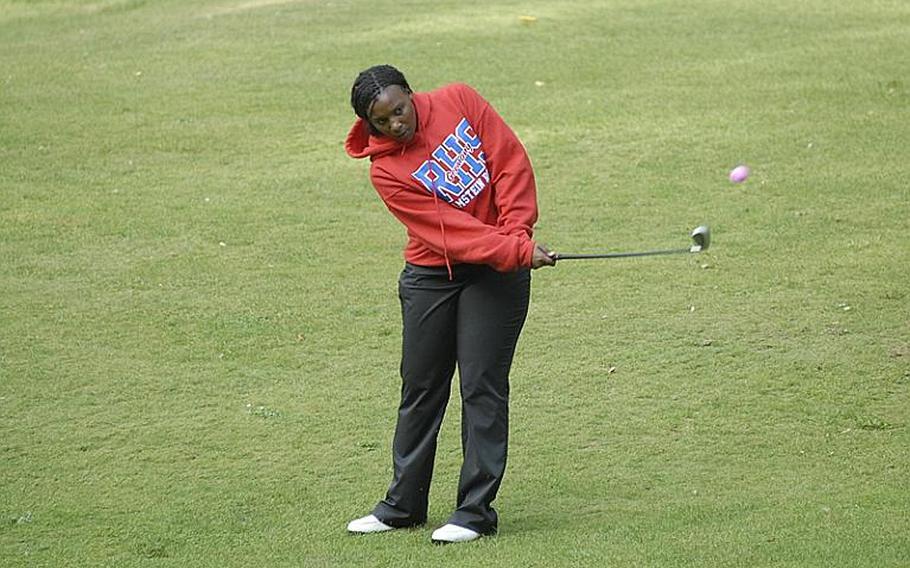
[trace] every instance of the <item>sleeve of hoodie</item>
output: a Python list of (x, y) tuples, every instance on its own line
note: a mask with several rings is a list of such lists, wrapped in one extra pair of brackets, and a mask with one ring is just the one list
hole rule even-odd
[(416, 191), (374, 163), (371, 173), (373, 183), (391, 213), (405, 225), (409, 235), (417, 238), (433, 251), (441, 255), (446, 253), (453, 262), (488, 265), (501, 272), (507, 272), (530, 266), (533, 253), (533, 243), (527, 234), (518, 235), (505, 233), (499, 227), (488, 225), (466, 212), (434, 198), (429, 192)]
[(463, 84), (454, 85), (464, 106), (468, 120), (481, 140), (491, 178), (491, 184), (495, 191), (494, 198), (498, 211), (498, 224), (501, 232), (530, 240), (538, 214), (536, 198), (536, 185), (532, 167), (525, 149), (513, 131), (489, 103), (470, 86)]

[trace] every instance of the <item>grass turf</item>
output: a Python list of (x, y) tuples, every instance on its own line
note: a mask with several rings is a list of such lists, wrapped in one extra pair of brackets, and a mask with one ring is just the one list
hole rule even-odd
[[(910, 80), (900, 54), (910, 39), (910, 8), (904, 2), (686, 1), (424, 3), (280, 1), (0, 1), (0, 563), (5, 566), (164, 565), (372, 565), (905, 566), (910, 564), (907, 470), (910, 346), (907, 150), (910, 145)], [(346, 536), (343, 525), (379, 499), (389, 478), (389, 445), (398, 390), (399, 315), (394, 291), (404, 230), (386, 213), (367, 182), (366, 165), (346, 158), (341, 143), (353, 117), (346, 98), (358, 70), (382, 61), (399, 65), (419, 91), (453, 81), (469, 81), (493, 102), (525, 142), (537, 170), (541, 209), (538, 238), (558, 251), (631, 250), (682, 245), (694, 224), (711, 224), (714, 247), (699, 256), (569, 263), (534, 273), (534, 301), (514, 366), (510, 465), (499, 500), (501, 535), (466, 547), (430, 547), (429, 528), (363, 539)], [(443, 523), (453, 503), (460, 455), (456, 395), (441, 437), (430, 517)], [(746, 184), (730, 185), (725, 173), (741, 162), (754, 169)]]

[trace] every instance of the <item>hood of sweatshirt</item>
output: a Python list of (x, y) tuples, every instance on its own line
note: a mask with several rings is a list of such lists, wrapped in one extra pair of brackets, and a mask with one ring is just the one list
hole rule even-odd
[(356, 158), (369, 158), (373, 159), (396, 152), (400, 152), (404, 148), (419, 142), (423, 135), (424, 126), (429, 120), (431, 110), (431, 103), (428, 96), (424, 93), (412, 93), (412, 99), (417, 115), (418, 126), (414, 135), (410, 141), (402, 143), (388, 137), (374, 135), (370, 133), (370, 128), (367, 121), (358, 117), (349, 132), (345, 141), (345, 149), (349, 156)]

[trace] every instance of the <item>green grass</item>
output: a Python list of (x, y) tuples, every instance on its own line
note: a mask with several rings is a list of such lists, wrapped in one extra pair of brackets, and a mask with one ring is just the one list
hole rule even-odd
[[(904, 53), (910, 42), (910, 7), (906, 2), (657, 0), (481, 2), (0, 0), (0, 566), (19, 566), (909, 566), (910, 317), (908, 284), (910, 85)], [(486, 95), (525, 141), (537, 171), (541, 209), (538, 238), (558, 251), (631, 250), (681, 245), (693, 225), (711, 224), (714, 248), (698, 256), (567, 263), (535, 273), (532, 308), (514, 365), (510, 463), (499, 500), (501, 535), (466, 547), (431, 547), (428, 528), (372, 537), (349, 538), (343, 527), (381, 497), (390, 475), (389, 445), (398, 393), (399, 310), (394, 288), (405, 232), (384, 209), (367, 181), (367, 165), (345, 157), (341, 144), (353, 117), (346, 98), (357, 71), (383, 61), (400, 66), (418, 91), (466, 80)], [(453, 504), (460, 456), (457, 395), (443, 429), (430, 513), (431, 525), (444, 522)], [(747, 183), (732, 186), (725, 174), (740, 162), (754, 169)]]

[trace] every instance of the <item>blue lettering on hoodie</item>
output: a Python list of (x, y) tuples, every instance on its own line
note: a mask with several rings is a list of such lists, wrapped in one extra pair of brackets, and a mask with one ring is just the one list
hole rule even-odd
[(463, 118), (456, 127), (455, 132), (446, 137), (443, 141), (431, 154), (431, 158), (422, 163), (420, 167), (410, 174), (431, 193), (435, 192), (439, 198), (459, 208), (464, 208), (487, 187), (490, 177), (485, 160), (485, 155), (481, 149), (481, 141), (467, 120)]

